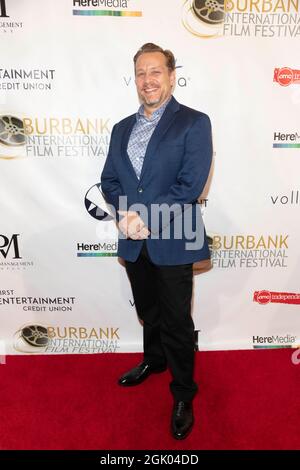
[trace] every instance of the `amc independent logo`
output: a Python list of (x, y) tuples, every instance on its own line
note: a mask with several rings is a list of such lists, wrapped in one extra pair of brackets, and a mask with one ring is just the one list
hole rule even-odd
[(284, 86), (288, 86), (292, 84), (300, 84), (300, 70), (292, 69), (288, 67), (285, 67), (281, 68), (276, 68), (274, 69), (274, 73), (273, 82), (277, 82), (279, 85)]
[(253, 301), (263, 305), (270, 303), (277, 303), (296, 304), (300, 304), (300, 294), (295, 293), (279, 292), (273, 292), (265, 290), (260, 290), (262, 291), (256, 291), (254, 292)]
[[(73, 0), (73, 6), (81, 9), (73, 9), (73, 15), (78, 16), (103, 16), (126, 17), (142, 17), (142, 11), (136, 11), (128, 10), (128, 0)], [(104, 9), (95, 9), (98, 7), (104, 7)]]

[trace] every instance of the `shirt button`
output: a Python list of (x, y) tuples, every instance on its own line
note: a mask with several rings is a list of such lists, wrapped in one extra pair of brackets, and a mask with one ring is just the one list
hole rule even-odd
[(143, 191), (142, 187), (141, 189), (140, 187), (138, 190), (139, 193), (142, 193)]

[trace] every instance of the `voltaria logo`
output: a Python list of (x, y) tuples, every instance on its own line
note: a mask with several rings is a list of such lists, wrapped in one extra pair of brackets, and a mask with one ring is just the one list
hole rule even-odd
[[(181, 74), (177, 73), (176, 77), (177, 85), (178, 86), (182, 88), (188, 86), (188, 82), (192, 79), (189, 77), (187, 77)], [(131, 84), (133, 76), (125, 77), (124, 75), (123, 79), (125, 83), (126, 86), (128, 86)], [(183, 66), (181, 65), (177, 65), (176, 64), (175, 69), (177, 72), (179, 69), (183, 69)], [(176, 62), (177, 64), (177, 59)]]
[(9, 239), (7, 236), (0, 234), (0, 254), (6, 259), (8, 255), (9, 251), (14, 253), (13, 259), (21, 259), (19, 248), (18, 241), (19, 234), (15, 234)]
[(6, 8), (6, 0), (0, 0), (0, 17), (9, 17), (9, 15), (7, 15)]
[(299, 198), (300, 191), (298, 190), (292, 190), (290, 195), (271, 195), (271, 201), (273, 205), (280, 205), (278, 204), (284, 205), (288, 205), (286, 204), (292, 205), (296, 205), (300, 204), (300, 196)]

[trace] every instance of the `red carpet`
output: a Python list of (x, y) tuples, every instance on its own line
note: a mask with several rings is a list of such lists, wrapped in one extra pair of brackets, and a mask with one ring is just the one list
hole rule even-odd
[(122, 449), (127, 450), (146, 449), (163, 450), (240, 449), (300, 449), (299, 412), (300, 367), (291, 363), (292, 349), (270, 350), (218, 352), (201, 352), (197, 354), (196, 379), (200, 385), (200, 391), (195, 400), (195, 430), (185, 441), (175, 441), (169, 434), (169, 424), (172, 402), (168, 387), (170, 378), (168, 373), (154, 375), (138, 387), (122, 388), (116, 384), (116, 378), (142, 358), (140, 354), (82, 355), (68, 356), (8, 356), (6, 365), (0, 366), (1, 384), (0, 419), (2, 429), (0, 441), (0, 449), (96, 449), (105, 450)]

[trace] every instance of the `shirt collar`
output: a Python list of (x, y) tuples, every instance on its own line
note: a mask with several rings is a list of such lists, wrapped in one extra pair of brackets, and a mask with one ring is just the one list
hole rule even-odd
[(151, 117), (149, 118), (145, 116), (144, 111), (144, 105), (142, 105), (140, 106), (136, 115), (137, 120), (143, 118), (149, 121), (153, 121), (161, 117), (170, 101), (172, 96), (161, 106), (161, 107), (154, 111)]

